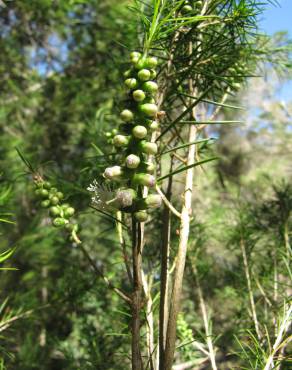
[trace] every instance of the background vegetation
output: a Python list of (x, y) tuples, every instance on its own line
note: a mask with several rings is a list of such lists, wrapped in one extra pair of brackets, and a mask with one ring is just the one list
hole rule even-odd
[[(90, 194), (86, 189), (95, 178), (99, 178), (106, 164), (102, 154), (110, 151), (104, 133), (116, 126), (120, 98), (123, 94), (122, 82), (129, 52), (137, 46), (137, 23), (128, 1), (104, 0), (75, 0), (43, 1), (21, 0), (0, 4), (0, 219), (0, 253), (16, 248), (12, 256), (6, 261), (4, 267), (18, 270), (0, 271), (0, 355), (2, 368), (27, 370), (82, 369), (129, 369), (130, 344), (128, 307), (112, 292), (96, 272), (95, 267), (103, 270), (113, 283), (128, 288), (114, 221), (90, 208)], [(258, 77), (239, 89), (232, 98), (232, 104), (249, 108), (236, 111), (236, 119), (245, 121), (244, 125), (209, 125), (205, 134), (217, 139), (207, 151), (219, 156), (219, 161), (205, 169), (197, 168), (193, 201), (194, 214), (191, 225), (190, 251), (187, 261), (181, 312), (179, 318), (176, 363), (188, 365), (176, 369), (212, 369), (205, 352), (211, 337), (216, 353), (217, 368), (222, 369), (263, 369), (275, 349), (283, 370), (291, 367), (291, 277), (291, 210), (292, 206), (291, 161), (291, 126), (292, 102), (284, 103), (276, 99), (279, 85), (290, 78), (288, 66), (281, 63), (276, 71), (270, 59), (259, 66)], [(75, 206), (79, 222), (82, 226), (81, 237), (92, 260), (62, 233), (52, 227), (46, 213), (38, 211), (31, 175), (17, 153), (17, 147), (36, 169), (42, 172), (63, 191), (66, 200)], [(159, 264), (160, 221), (162, 215), (158, 212), (153, 215), (147, 238), (149, 269)], [(289, 45), (287, 34), (279, 33), (269, 42), (278, 48)], [(179, 201), (180, 180), (174, 183), (174, 204)], [(230, 120), (230, 110), (222, 109), (220, 120)], [(174, 227), (172, 239), (175, 244), (179, 237)], [(159, 276), (153, 276), (153, 286), (159, 281)]]

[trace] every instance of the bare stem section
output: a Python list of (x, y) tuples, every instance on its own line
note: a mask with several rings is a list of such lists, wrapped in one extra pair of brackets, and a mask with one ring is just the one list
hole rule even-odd
[(141, 225), (140, 223), (137, 223), (133, 218), (132, 223), (132, 241), (133, 275), (133, 287), (131, 308), (132, 314), (132, 370), (143, 370), (142, 358), (141, 354), (140, 343), (140, 328), (141, 324), (140, 319), (140, 315), (142, 296), (142, 252), (141, 254), (143, 235)]
[[(193, 172), (193, 168), (189, 168), (186, 172), (184, 195), (183, 204), (181, 215), (180, 233), (180, 237), (177, 257), (175, 273), (172, 292), (168, 323), (165, 353), (164, 359), (165, 363), (164, 370), (171, 370), (174, 358), (176, 335), (176, 324), (180, 306), (180, 302), (185, 265), (187, 250), (189, 235), (190, 221), (192, 205)], [(195, 145), (190, 145), (187, 160), (187, 166), (194, 165), (196, 148)], [(188, 141), (190, 142), (195, 141), (197, 132), (195, 125), (191, 125), (189, 129)]]

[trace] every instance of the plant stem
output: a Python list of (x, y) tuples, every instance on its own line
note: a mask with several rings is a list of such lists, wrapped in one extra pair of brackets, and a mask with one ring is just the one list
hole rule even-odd
[(142, 256), (141, 252), (143, 236), (141, 224), (136, 222), (132, 215), (132, 243), (133, 283), (132, 302), (131, 306), (132, 316), (132, 370), (143, 370), (143, 366), (142, 361), (140, 345), (140, 315), (142, 296), (142, 276), (141, 272), (142, 266)]
[[(170, 208), (165, 204), (162, 217), (163, 223), (162, 232), (161, 255), (160, 285), (160, 295), (159, 318), (159, 366), (160, 370), (163, 370), (164, 366), (164, 358), (166, 341), (166, 337), (168, 314), (168, 297), (169, 283), (168, 279), (169, 275), (169, 261), (170, 239)], [(166, 195), (167, 200), (170, 201), (171, 199), (172, 182), (172, 178), (169, 178), (167, 190)], [(173, 158), (171, 160), (170, 171), (172, 168)]]
[(213, 345), (211, 334), (209, 329), (208, 316), (207, 309), (204, 298), (203, 294), (198, 275), (197, 269), (195, 264), (193, 265), (192, 263), (192, 268), (195, 278), (198, 294), (200, 306), (203, 318), (204, 326), (205, 328), (206, 340), (209, 352), (208, 354), (211, 364), (213, 370), (217, 370), (215, 351)]
[[(174, 278), (168, 322), (165, 353), (165, 366), (163, 370), (171, 370), (174, 357), (176, 336), (176, 324), (179, 311), (183, 277), (185, 266), (186, 256), (188, 243), (192, 200), (193, 176), (193, 168), (189, 168), (186, 172), (184, 195), (183, 205), (181, 214), (180, 237), (177, 257), (175, 274)], [(190, 145), (188, 153), (187, 164), (188, 166), (193, 164), (195, 160), (195, 145)], [(188, 141), (191, 142), (196, 140), (197, 128), (192, 125), (189, 129)]]

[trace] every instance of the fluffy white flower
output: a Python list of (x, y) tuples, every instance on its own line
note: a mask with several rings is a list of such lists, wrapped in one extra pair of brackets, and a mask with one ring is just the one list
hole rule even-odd
[(93, 180), (93, 181), (87, 189), (89, 192), (93, 193), (91, 199), (92, 203), (97, 206), (97, 208), (104, 210), (112, 210), (111, 203), (115, 198), (115, 195), (112, 189), (107, 185), (98, 183), (97, 180)]

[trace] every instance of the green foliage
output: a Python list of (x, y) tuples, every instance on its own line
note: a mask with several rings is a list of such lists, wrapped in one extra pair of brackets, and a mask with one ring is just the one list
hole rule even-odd
[[(132, 292), (124, 261), (131, 263), (131, 240), (129, 220), (116, 215), (113, 199), (127, 208), (156, 170), (161, 189), (167, 194), (167, 181), (173, 182), (171, 202), (180, 211), (183, 189), (181, 181), (187, 169), (193, 168), (196, 176), (189, 252), (183, 290), (182, 312), (178, 321), (177, 364), (193, 360), (193, 366), (205, 366), (208, 359), (208, 338), (213, 342), (219, 369), (264, 367), (272, 351), (288, 307), (291, 282), (291, 177), (288, 173), (291, 107), (276, 101), (274, 95), (275, 81), (264, 83), (260, 78), (261, 96), (271, 97), (261, 105), (257, 116), (248, 117), (242, 106), (254, 108), (254, 84), (245, 94), (247, 102), (238, 93), (246, 85), (247, 78), (265, 72), (270, 76), (274, 67), (284, 75), (290, 65), (290, 42), (284, 33), (272, 39), (256, 33), (257, 18), (264, 6), (263, 2), (251, 0), (229, 1), (212, 0), (204, 11), (202, 2), (175, 0), (132, 1), (102, 0), (38, 1), (24, 0), (0, 3), (1, 27), (0, 84), (0, 255), (1, 269), (13, 266), (17, 271), (1, 271), (0, 294), (0, 369), (123, 369), (130, 368), (130, 308), (115, 292), (117, 287), (130, 296)], [(151, 221), (145, 224), (146, 230), (143, 267), (152, 296), (153, 318), (156, 326), (158, 321), (161, 245), (164, 216), (163, 206), (151, 211)], [(130, 168), (149, 155), (154, 155), (159, 166), (144, 166), (142, 172), (123, 188), (107, 183), (103, 176), (105, 168), (126, 165)], [(118, 133), (121, 111), (141, 105), (142, 117), (163, 111), (156, 121), (144, 122), (148, 137), (146, 143), (142, 127)], [(179, 237), (179, 219), (171, 216), (170, 276), (173, 270)], [(145, 198), (139, 195), (137, 220), (146, 221), (145, 210), (161, 204), (155, 193)], [(244, 242), (260, 336), (256, 332), (240, 241)], [(71, 241), (66, 228), (53, 228), (47, 205), (56, 226), (61, 226), (74, 215), (82, 227), (77, 235), (70, 229)], [(287, 358), (291, 357), (288, 329), (279, 342), (283, 345), (282, 369), (288, 368)], [(128, 67), (129, 55), (134, 49), (151, 58), (146, 61), (132, 53), (132, 62), (140, 68), (124, 78), (123, 73)], [(141, 316), (142, 350), (146, 354), (147, 309), (144, 304)], [(196, 145), (196, 162), (188, 167), (183, 161), (191, 145)], [(195, 125), (198, 129), (205, 126), (196, 140), (188, 141), (188, 130)], [(135, 136), (135, 151), (128, 151), (128, 135)], [(145, 100), (156, 93), (157, 108)], [(58, 189), (51, 195), (44, 178)], [(41, 181), (41, 188), (34, 188), (35, 173)], [(43, 211), (38, 205), (38, 195), (44, 196)], [(205, 323), (202, 312), (202, 297), (207, 311)], [(156, 142), (149, 146), (149, 137), (157, 133)], [(243, 121), (252, 122), (246, 127), (237, 125)], [(123, 242), (115, 231), (122, 229)], [(220, 161), (204, 165), (218, 156)]]

